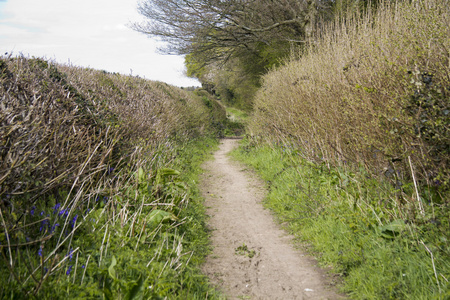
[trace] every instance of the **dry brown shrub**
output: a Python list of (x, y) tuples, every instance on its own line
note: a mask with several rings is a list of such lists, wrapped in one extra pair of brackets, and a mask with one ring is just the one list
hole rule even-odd
[(439, 0), (413, 1), (383, 2), (376, 12), (369, 11), (348, 16), (339, 16), (333, 24), (329, 24), (319, 30), (320, 34), (309, 45), (306, 51), (292, 58), (289, 64), (264, 76), (264, 83), (256, 98), (254, 116), (250, 126), (252, 134), (298, 146), (307, 159), (335, 164), (350, 162), (364, 165), (372, 173), (381, 174), (387, 170), (395, 169), (398, 176), (411, 176), (409, 157), (419, 178), (427, 183), (448, 185), (448, 164), (450, 156), (449, 114), (450, 78), (450, 9), (446, 1)]
[[(0, 206), (6, 238), (13, 227), (16, 234), (12, 237), (26, 236), (35, 239), (42, 233), (30, 232), (24, 221), (26, 215), (33, 214), (36, 206), (44, 209), (57, 203), (59, 211), (68, 211), (75, 216), (77, 210), (84, 209), (99, 196), (112, 196), (121, 194), (121, 189), (136, 183), (134, 174), (142, 165), (151, 166), (161, 154), (161, 149), (170, 154), (176, 142), (186, 140), (199, 135), (213, 133), (213, 126), (208, 117), (208, 109), (204, 106), (200, 97), (164, 83), (148, 81), (144, 79), (71, 66), (54, 64), (38, 58), (12, 57), (0, 57)], [(22, 236), (16, 233), (23, 231)]]

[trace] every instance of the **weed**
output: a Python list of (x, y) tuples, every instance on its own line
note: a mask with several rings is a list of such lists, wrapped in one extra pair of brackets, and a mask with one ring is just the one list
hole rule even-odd
[(246, 256), (250, 258), (253, 258), (256, 254), (256, 252), (253, 248), (251, 251), (245, 243), (243, 245), (239, 246), (235, 249), (235, 252), (237, 255)]

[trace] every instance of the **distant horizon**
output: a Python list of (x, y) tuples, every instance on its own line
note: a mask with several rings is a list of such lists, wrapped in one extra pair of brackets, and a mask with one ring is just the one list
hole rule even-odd
[(145, 79), (159, 81), (181, 87), (201, 86), (197, 79), (187, 77), (185, 73), (184, 57), (175, 55), (162, 55), (156, 50), (164, 44), (131, 29), (129, 24), (145, 20), (137, 13), (137, 0), (126, 3), (118, 0), (77, 0), (65, 0), (64, 2), (55, 0), (43, 0), (38, 2), (31, 0), (0, 0), (0, 53), (16, 56), (21, 55), (28, 57), (38, 57), (61, 64), (70, 64), (77, 67), (82, 67), (129, 75), (138, 76)]

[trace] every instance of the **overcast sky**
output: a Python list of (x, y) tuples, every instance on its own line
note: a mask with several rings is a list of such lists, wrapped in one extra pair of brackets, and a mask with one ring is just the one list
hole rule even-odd
[(137, 75), (149, 79), (162, 81), (179, 86), (188, 86), (199, 85), (198, 81), (188, 78), (184, 74), (184, 57), (156, 54), (157, 42), (128, 28), (127, 25), (131, 22), (142, 20), (141, 16), (137, 13), (137, 0), (0, 0), (0, 53), (9, 53), (43, 57), (63, 63), (69, 62), (75, 65), (89, 67), (114, 72)]

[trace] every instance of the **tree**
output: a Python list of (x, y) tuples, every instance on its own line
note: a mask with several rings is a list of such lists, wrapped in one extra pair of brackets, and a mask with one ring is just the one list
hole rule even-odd
[(257, 54), (262, 45), (269, 46), (279, 43), (303, 43), (312, 30), (317, 14), (327, 6), (328, 1), (314, 0), (143, 0), (138, 7), (139, 12), (149, 20), (147, 22), (133, 24), (134, 29), (167, 42), (167, 46), (162, 50), (167, 53), (184, 54), (193, 54), (203, 58), (205, 64), (220, 60), (225, 61), (231, 57), (238, 57), (244, 53), (252, 52)]

